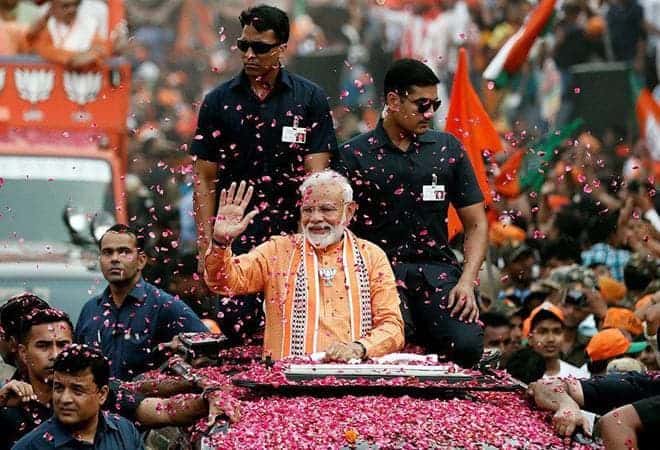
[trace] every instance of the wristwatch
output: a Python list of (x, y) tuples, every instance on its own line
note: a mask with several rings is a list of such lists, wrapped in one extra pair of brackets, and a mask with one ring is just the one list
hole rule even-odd
[(357, 344), (362, 350), (360, 357), (360, 359), (366, 359), (367, 354), (367, 350), (365, 346), (359, 341), (354, 341), (354, 344)]
[(225, 243), (223, 243), (217, 240), (213, 237), (212, 238), (212, 244), (217, 247), (221, 249), (227, 249), (231, 244), (231, 242)]

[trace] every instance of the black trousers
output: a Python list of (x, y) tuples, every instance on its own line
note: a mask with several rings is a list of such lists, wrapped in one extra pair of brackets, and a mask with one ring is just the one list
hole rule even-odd
[(660, 438), (659, 425), (660, 427), (660, 396), (654, 396), (632, 403), (632, 405), (638, 414), (643, 426), (643, 430), (640, 434), (638, 443), (641, 450), (645, 450), (654, 448), (658, 448), (658, 438)]
[(463, 367), (470, 368), (479, 361), (483, 352), (483, 329), (479, 324), (463, 322), (451, 316), (447, 306), (449, 292), (456, 284), (461, 274), (459, 268), (446, 264), (423, 264), (401, 263), (394, 266), (394, 270), (399, 286), (402, 313), (405, 323), (406, 341), (420, 345), (429, 352), (443, 355)]

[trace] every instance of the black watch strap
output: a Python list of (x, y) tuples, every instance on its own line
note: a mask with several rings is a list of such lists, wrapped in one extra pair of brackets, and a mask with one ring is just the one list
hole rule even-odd
[(360, 357), (361, 359), (365, 359), (367, 355), (367, 350), (365, 346), (359, 341), (354, 341), (354, 343), (359, 345), (361, 348), (362, 349), (362, 353)]
[(231, 246), (231, 242), (227, 243), (223, 243), (219, 241), (212, 237), (212, 240), (211, 238), (213, 245), (214, 245), (222, 249), (225, 249)]

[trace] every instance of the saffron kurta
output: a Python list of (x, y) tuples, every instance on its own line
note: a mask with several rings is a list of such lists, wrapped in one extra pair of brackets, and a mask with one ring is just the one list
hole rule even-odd
[[(350, 342), (355, 340), (361, 342), (367, 350), (367, 357), (379, 356), (400, 350), (404, 344), (403, 322), (399, 306), (400, 302), (393, 273), (385, 253), (374, 244), (350, 235), (357, 251), (359, 264), (347, 265), (343, 243), (345, 239), (324, 249), (314, 249), (309, 245), (303, 246), (303, 235), (295, 235), (274, 237), (246, 254), (234, 256), (229, 248), (224, 249), (214, 245), (209, 248), (205, 262), (205, 280), (212, 291), (224, 295), (240, 295), (262, 291), (264, 295), (265, 324), (264, 354), (276, 359), (291, 355), (289, 331), (293, 327), (291, 311), (295, 309), (293, 292), (300, 287), (294, 275), (299, 272), (294, 261), (298, 252), (314, 252), (315, 256), (307, 254), (302, 259), (313, 257), (319, 267), (337, 270), (334, 279), (328, 283), (315, 273), (307, 270), (306, 283), (318, 298), (306, 305), (306, 312), (317, 315), (315, 326), (305, 328), (306, 338), (311, 340), (314, 333), (314, 351), (324, 351), (334, 341)], [(363, 329), (356, 337), (356, 308), (351, 299), (355, 291), (354, 274), (347, 271), (364, 271), (370, 299), (369, 329)]]

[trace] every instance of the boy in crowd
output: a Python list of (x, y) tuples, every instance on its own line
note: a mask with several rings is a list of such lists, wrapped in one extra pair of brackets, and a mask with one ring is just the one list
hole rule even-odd
[(534, 309), (526, 320), (523, 329), (524, 334), (528, 336), (529, 345), (545, 359), (546, 365), (546, 369), (544, 377), (566, 377), (585, 378), (589, 376), (588, 371), (576, 367), (560, 359), (562, 344), (564, 337), (564, 332), (565, 322), (564, 315), (561, 309), (549, 302), (545, 302), (538, 307)]

